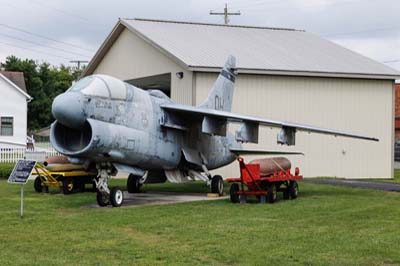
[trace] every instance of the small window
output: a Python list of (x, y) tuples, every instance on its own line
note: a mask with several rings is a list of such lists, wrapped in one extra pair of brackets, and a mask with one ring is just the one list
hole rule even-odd
[(13, 117), (1, 117), (0, 134), (0, 135), (5, 136), (13, 136)]

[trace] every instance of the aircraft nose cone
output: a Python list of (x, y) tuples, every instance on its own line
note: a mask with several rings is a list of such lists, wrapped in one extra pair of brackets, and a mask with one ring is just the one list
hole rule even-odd
[(52, 105), (52, 113), (55, 119), (62, 124), (68, 127), (77, 128), (84, 124), (86, 118), (84, 113), (83, 102), (83, 97), (79, 93), (70, 92), (59, 95), (55, 98)]

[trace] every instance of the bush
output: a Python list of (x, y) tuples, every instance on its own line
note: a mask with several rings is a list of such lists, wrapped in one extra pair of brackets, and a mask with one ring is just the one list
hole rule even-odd
[(8, 178), (12, 171), (15, 165), (15, 163), (0, 163), (0, 178)]

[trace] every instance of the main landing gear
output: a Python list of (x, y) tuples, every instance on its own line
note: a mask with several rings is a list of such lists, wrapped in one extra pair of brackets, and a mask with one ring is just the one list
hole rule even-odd
[(207, 176), (209, 180), (208, 179), (207, 183), (210, 187), (211, 193), (215, 194), (219, 194), (219, 196), (222, 196), (224, 192), (224, 183), (223, 179), (220, 175), (216, 175), (212, 176), (210, 172), (208, 170), (205, 164), (204, 165), (203, 163), (202, 168), (204, 172)]
[(99, 174), (96, 180), (95, 180), (97, 191), (97, 197), (96, 195), (97, 202), (99, 206), (104, 207), (110, 204), (114, 207), (119, 207), (122, 205), (123, 201), (123, 192), (120, 188), (116, 187), (115, 187), (110, 190), (108, 187), (108, 179), (110, 178), (111, 170), (109, 169), (99, 169)]
[(142, 185), (141, 181), (142, 177), (137, 175), (129, 174), (127, 182), (127, 187), (128, 193), (139, 193), (141, 189)]
[(219, 194), (221, 196), (223, 195), (224, 189), (224, 183), (222, 177), (219, 175), (214, 175), (211, 179), (211, 183), (210, 187), (211, 189), (211, 193)]

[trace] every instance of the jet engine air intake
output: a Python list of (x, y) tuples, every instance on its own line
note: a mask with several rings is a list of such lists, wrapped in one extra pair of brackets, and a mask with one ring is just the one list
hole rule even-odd
[(51, 128), (51, 141), (57, 151), (64, 152), (67, 154), (74, 153), (84, 150), (90, 143), (92, 138), (92, 128), (90, 124), (86, 121), (81, 128), (71, 128), (64, 125), (56, 121)]

